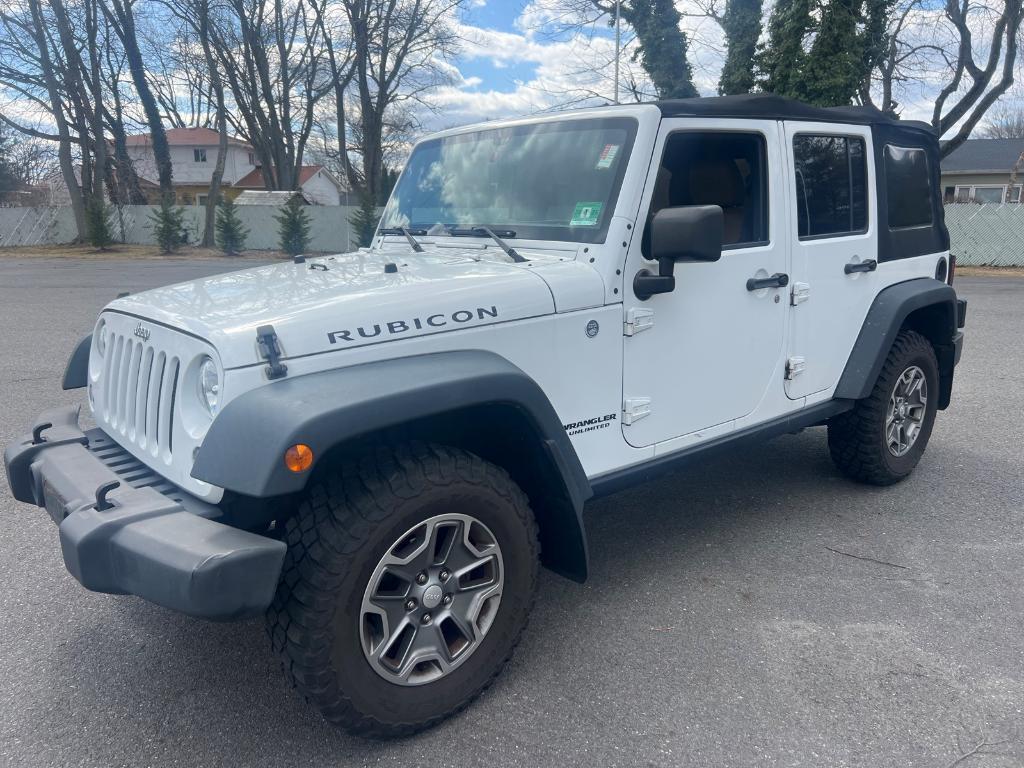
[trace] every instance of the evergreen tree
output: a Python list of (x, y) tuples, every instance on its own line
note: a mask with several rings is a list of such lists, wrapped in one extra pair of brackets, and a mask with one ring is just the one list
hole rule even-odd
[(9, 134), (9, 130), (0, 122), (0, 193), (18, 190), (21, 186), (21, 180), (16, 170), (13, 158), (15, 141)]
[(86, 204), (86, 216), (87, 240), (95, 248), (99, 250), (106, 250), (113, 242), (113, 233), (110, 226), (109, 219), (110, 212), (109, 207), (102, 198), (93, 195)]
[(360, 203), (349, 219), (349, 223), (353, 230), (359, 247), (366, 247), (370, 245), (380, 217), (377, 212), (377, 208), (371, 195), (364, 190), (360, 195)]
[(752, 91), (755, 85), (754, 70), (754, 59), (757, 43), (761, 30), (762, 0), (727, 0), (722, 22), (727, 44), (727, 51), (720, 78), (718, 90), (720, 95), (746, 94)]
[(760, 89), (767, 92), (798, 99), (803, 98), (803, 84), (801, 75), (805, 58), (804, 42), (812, 26), (811, 0), (778, 0), (772, 12), (768, 26), (768, 37), (766, 43), (758, 49), (755, 60), (756, 67), (760, 74), (758, 84)]
[(291, 256), (299, 255), (307, 251), (310, 231), (310, 222), (308, 214), (303, 207), (300, 195), (295, 194), (283, 208), (280, 214), (276, 217), (279, 227), (280, 249)]
[(165, 198), (159, 208), (152, 212), (150, 216), (150, 222), (158, 245), (162, 253), (171, 253), (188, 242), (188, 234), (184, 224), (185, 210), (180, 206), (175, 206)]
[(238, 209), (233, 200), (223, 196), (218, 205), (215, 226), (216, 242), (218, 247), (227, 255), (237, 255), (244, 247), (249, 231), (242, 223), (238, 214)]

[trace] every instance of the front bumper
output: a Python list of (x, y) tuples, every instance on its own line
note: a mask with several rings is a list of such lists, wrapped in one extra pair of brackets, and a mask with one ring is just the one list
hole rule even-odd
[(38, 418), (31, 433), (6, 447), (3, 461), (14, 498), (45, 508), (58, 526), (66, 569), (88, 590), (118, 594), (131, 594), (193, 616), (216, 620), (231, 620), (260, 614), (270, 603), (275, 592), (286, 548), (285, 543), (216, 522), (220, 510), (185, 493), (142, 465), (97, 428), (84, 433), (78, 426), (78, 409), (74, 406), (47, 411)]

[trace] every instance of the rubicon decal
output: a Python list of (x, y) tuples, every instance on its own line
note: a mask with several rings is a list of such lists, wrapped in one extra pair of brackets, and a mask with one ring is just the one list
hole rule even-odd
[(496, 318), (500, 315), (496, 306), (459, 310), (449, 313), (436, 313), (425, 316), (391, 321), (342, 330), (330, 331), (327, 335), (330, 343), (335, 344), (347, 342), (357, 342), (361, 339), (368, 339), (385, 336), (395, 336), (414, 331), (441, 329), (450, 326)]
[(570, 436), (584, 433), (606, 428), (610, 426), (612, 422), (617, 419), (617, 413), (610, 413), (603, 416), (591, 418), (563, 425), (563, 427)]

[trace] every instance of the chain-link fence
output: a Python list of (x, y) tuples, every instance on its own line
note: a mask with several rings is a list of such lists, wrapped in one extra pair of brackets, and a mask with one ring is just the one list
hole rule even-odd
[(987, 204), (965, 203), (945, 205), (945, 221), (950, 234), (951, 252), (956, 255), (958, 264), (982, 266), (1024, 266), (1024, 204)]

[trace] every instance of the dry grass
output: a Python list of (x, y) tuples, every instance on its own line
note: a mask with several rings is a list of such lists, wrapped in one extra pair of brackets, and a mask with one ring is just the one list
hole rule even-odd
[(985, 277), (1010, 277), (1017, 278), (1024, 277), (1024, 267), (993, 267), (963, 266), (957, 265), (955, 273), (956, 276)]
[(21, 246), (0, 248), (0, 258), (57, 258), (62, 257), (84, 259), (114, 259), (121, 258), (142, 260), (147, 259), (172, 259), (177, 258), (227, 260), (264, 260), (286, 258), (278, 251), (246, 251), (237, 256), (231, 257), (226, 256), (219, 250), (206, 248), (186, 246), (171, 254), (162, 254), (157, 246), (149, 245), (132, 245), (116, 244), (107, 249), (98, 250), (88, 245), (59, 245)]

